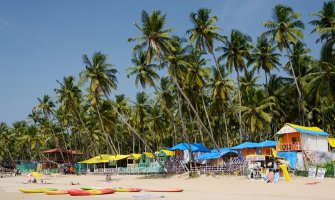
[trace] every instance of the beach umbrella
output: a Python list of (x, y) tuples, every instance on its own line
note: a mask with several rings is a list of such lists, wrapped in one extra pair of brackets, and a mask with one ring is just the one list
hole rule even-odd
[(33, 172), (29, 174), (28, 173), (28, 177), (34, 177), (40, 179), (42, 176), (42, 174), (38, 172)]

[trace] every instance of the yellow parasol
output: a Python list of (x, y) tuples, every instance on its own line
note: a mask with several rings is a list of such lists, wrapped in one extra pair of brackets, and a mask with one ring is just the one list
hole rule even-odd
[(30, 173), (30, 176), (32, 176), (39, 179), (43, 176), (41, 173), (37, 172), (34, 172)]

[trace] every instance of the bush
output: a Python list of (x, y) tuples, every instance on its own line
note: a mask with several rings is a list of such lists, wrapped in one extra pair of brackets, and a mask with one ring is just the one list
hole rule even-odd
[[(329, 161), (329, 162), (321, 164), (316, 165), (317, 170), (319, 168), (325, 168), (326, 170), (325, 178), (326, 177), (331, 177), (335, 178), (334, 175), (334, 164), (335, 162), (333, 161)], [(309, 177), (308, 176), (308, 171), (296, 171), (297, 176)]]
[(200, 173), (198, 172), (189, 172), (189, 177), (191, 178), (195, 178), (200, 177)]
[(333, 161), (329, 161), (329, 162), (321, 164), (319, 164), (315, 167), (320, 168), (325, 168), (326, 170), (325, 178), (326, 177), (334, 177), (334, 166), (335, 162)]

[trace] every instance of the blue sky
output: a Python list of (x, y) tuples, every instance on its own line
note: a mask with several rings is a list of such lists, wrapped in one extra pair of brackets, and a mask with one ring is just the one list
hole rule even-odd
[(312, 49), (312, 55), (318, 58), (320, 45), (315, 43), (317, 36), (309, 34), (313, 27), (307, 24), (312, 18), (309, 13), (319, 11), (322, 7), (323, 1), (315, 0), (304, 1), (300, 0), (219, 0), (215, 1), (193, 0), (168, 0), (164, 1), (150, 0), (125, 0), (121, 1), (99, 0), (61, 0), (55, 1), (35, 0), (27, 1), (10, 0), (1, 2), (0, 11), (0, 67), (1, 71), (0, 86), (0, 122), (12, 123), (21, 120), (25, 120), (32, 109), (37, 103), (37, 98), (46, 94), (55, 97), (54, 88), (59, 87), (55, 80), (62, 80), (63, 76), (73, 75), (78, 79), (79, 72), (83, 69), (82, 54), (92, 55), (95, 51), (101, 51), (109, 55), (109, 62), (115, 65), (119, 72), (117, 75), (119, 83), (115, 94), (123, 93), (132, 98), (141, 88), (136, 89), (133, 78), (127, 79), (126, 70), (131, 64), (130, 59), (134, 43), (126, 42), (129, 37), (141, 35), (133, 25), (134, 22), (140, 23), (140, 16), (142, 9), (150, 12), (154, 10), (160, 10), (167, 15), (168, 22), (167, 27), (173, 27), (175, 35), (184, 36), (186, 30), (192, 27), (188, 15), (203, 7), (212, 9), (214, 15), (218, 16), (220, 20), (219, 24), (223, 29), (223, 34), (228, 35), (232, 29), (238, 29), (248, 34), (256, 41), (257, 36), (265, 30), (260, 23), (270, 19), (272, 8), (279, 3), (289, 5), (302, 14), (306, 26), (304, 42)]

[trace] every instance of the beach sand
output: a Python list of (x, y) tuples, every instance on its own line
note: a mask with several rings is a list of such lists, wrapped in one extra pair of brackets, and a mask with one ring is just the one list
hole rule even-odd
[[(97, 199), (101, 200), (108, 199), (132, 200), (133, 199), (155, 199), (188, 200), (206, 199), (207, 200), (215, 199), (230, 200), (242, 200), (246, 199), (251, 200), (285, 200), (289, 199), (296, 200), (334, 200), (335, 196), (333, 192), (335, 185), (335, 179), (327, 178), (323, 180), (311, 179), (300, 177), (293, 178), (291, 182), (281, 181), (275, 184), (270, 184), (263, 181), (253, 181), (239, 176), (202, 175), (197, 178), (189, 178), (187, 174), (162, 177), (163, 176), (157, 176), (112, 175), (112, 181), (109, 183), (104, 182), (105, 176), (101, 175), (82, 175), (78, 176), (74, 175), (61, 175), (43, 176), (43, 180), (53, 184), (25, 184), (30, 178), (26, 176), (8, 177), (0, 179), (0, 200), (31, 200), (36, 199), (47, 200), (74, 199), (78, 200)], [(81, 186), (112, 187), (129, 187), (152, 188), (183, 188), (185, 192), (177, 193), (161, 193), (163, 192), (153, 193), (144, 192), (136, 193), (118, 193), (107, 195), (74, 197), (67, 195), (53, 196), (42, 194), (25, 194), (18, 191), (19, 187), (28, 189), (44, 187), (52, 187), (60, 189), (76, 189), (80, 187), (76, 185), (65, 185), (72, 181), (79, 182)], [(315, 185), (305, 185), (305, 183), (317, 181), (322, 182)]]

